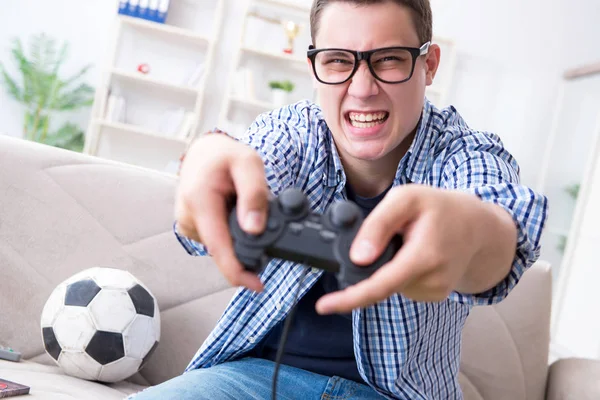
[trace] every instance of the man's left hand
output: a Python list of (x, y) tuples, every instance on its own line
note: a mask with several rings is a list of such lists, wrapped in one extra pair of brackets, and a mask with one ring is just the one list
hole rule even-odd
[[(506, 276), (510, 270), (516, 247), (516, 228), (509, 214), (499, 206), (481, 201), (477, 196), (463, 192), (446, 190), (413, 184), (393, 188), (364, 221), (353, 243), (350, 256), (356, 265), (367, 265), (376, 259), (394, 234), (402, 233), (404, 243), (393, 259), (378, 270), (369, 278), (338, 292), (328, 294), (319, 299), (316, 305), (317, 311), (321, 314), (349, 312), (353, 309), (372, 305), (398, 293), (416, 301), (435, 302), (445, 300), (453, 290), (471, 292), (489, 289)], [(489, 263), (481, 268), (494, 268), (494, 271), (471, 271), (477, 266)]]

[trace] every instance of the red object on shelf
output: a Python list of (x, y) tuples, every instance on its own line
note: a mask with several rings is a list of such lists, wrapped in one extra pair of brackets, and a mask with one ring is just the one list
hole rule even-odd
[(284, 53), (289, 54), (293, 54), (293, 50), (290, 48), (285, 48), (283, 51)]
[(150, 67), (148, 64), (142, 63), (144, 64), (139, 64), (137, 68), (138, 72), (145, 74), (148, 74), (150, 71)]

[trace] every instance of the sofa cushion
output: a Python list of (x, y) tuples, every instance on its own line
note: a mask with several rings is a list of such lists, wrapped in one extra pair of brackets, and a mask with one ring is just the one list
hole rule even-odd
[(524, 274), (520, 282), (501, 303), (491, 306), (475, 307), (467, 319), (463, 334), (460, 370), (485, 400), (521, 399), (543, 399), (547, 380), (548, 366), (551, 291), (551, 276), (549, 263), (539, 261)]
[(40, 400), (121, 400), (127, 395), (144, 389), (146, 387), (128, 382), (123, 382), (109, 385), (80, 379), (69, 376), (63, 374), (58, 367), (44, 365), (28, 361), (23, 361), (18, 363), (0, 360), (0, 377), (23, 385), (30, 386), (30, 394), (26, 399)]

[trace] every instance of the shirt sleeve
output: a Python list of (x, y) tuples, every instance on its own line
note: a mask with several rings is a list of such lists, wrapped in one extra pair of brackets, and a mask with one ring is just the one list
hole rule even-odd
[(512, 217), (518, 232), (516, 251), (511, 269), (507, 277), (493, 288), (478, 294), (467, 294), (452, 292), (449, 298), (459, 302), (472, 305), (490, 305), (502, 301), (519, 281), (523, 273), (539, 258), (541, 233), (547, 216), (547, 201), (546, 197), (519, 183), (519, 167), (516, 161), (504, 147), (497, 136), (487, 133), (474, 132), (461, 138), (453, 145), (444, 163), (441, 186), (450, 189), (461, 190), (475, 194), (483, 201), (494, 203), (505, 209)]
[[(236, 139), (254, 148), (263, 159), (267, 183), (272, 193), (277, 194), (284, 188), (294, 185), (298, 173), (299, 151), (302, 147), (298, 126), (301, 121), (301, 114), (287, 111), (285, 119), (281, 117), (282, 111), (260, 114), (242, 137)], [(173, 226), (175, 237), (189, 254), (195, 256), (203, 256), (210, 255), (204, 245), (186, 237), (178, 232), (176, 222)]]

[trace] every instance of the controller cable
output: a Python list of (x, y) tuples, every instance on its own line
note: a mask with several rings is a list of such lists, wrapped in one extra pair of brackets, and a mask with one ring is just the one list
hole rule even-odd
[(297, 302), (300, 291), (304, 280), (309, 269), (310, 268), (304, 267), (304, 271), (302, 272), (294, 298), (293, 302), (293, 306), (285, 321), (283, 330), (276, 356), (276, 362), (272, 384), (272, 400), (276, 400), (277, 377), (278, 377), (279, 368), (283, 354), (285, 344), (293, 316), (297, 307)]

